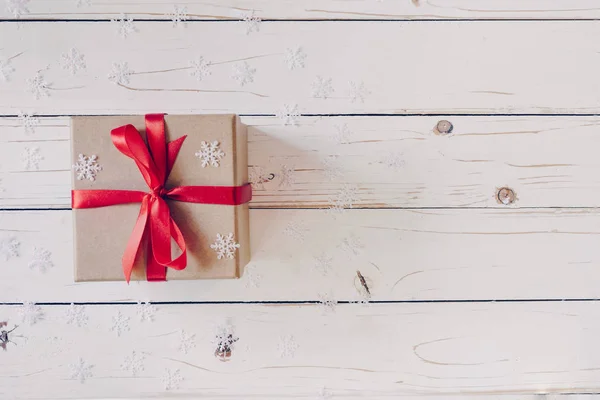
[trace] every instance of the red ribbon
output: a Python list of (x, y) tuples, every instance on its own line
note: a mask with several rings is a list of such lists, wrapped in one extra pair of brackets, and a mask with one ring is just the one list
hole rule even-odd
[[(134, 160), (151, 192), (120, 190), (72, 190), (72, 208), (77, 209), (101, 207), (130, 203), (142, 203), (135, 226), (127, 244), (122, 263), (125, 278), (129, 283), (137, 252), (141, 246), (144, 235), (149, 233), (150, 239), (147, 246), (147, 281), (166, 281), (166, 267), (181, 270), (185, 268), (187, 263), (186, 246), (182, 233), (172, 217), (166, 199), (187, 202), (205, 204), (237, 205), (249, 202), (253, 194), (249, 184), (231, 187), (219, 186), (185, 186), (166, 189), (165, 185), (186, 135), (167, 144), (165, 135), (164, 114), (147, 114), (145, 118), (147, 141), (147, 146), (140, 133), (133, 125), (125, 125), (112, 130), (111, 137), (113, 144), (120, 152)], [(171, 238), (182, 251), (176, 259), (171, 258)]]

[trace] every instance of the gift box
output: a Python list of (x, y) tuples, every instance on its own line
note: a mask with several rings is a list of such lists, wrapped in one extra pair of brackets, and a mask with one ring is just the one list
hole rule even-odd
[(165, 280), (183, 279), (235, 278), (241, 276), (243, 268), (249, 260), (248, 204), (251, 194), (247, 173), (247, 130), (236, 115), (153, 115), (144, 116), (120, 116), (74, 117), (71, 122), (73, 167), (72, 192), (74, 235), (75, 281)]

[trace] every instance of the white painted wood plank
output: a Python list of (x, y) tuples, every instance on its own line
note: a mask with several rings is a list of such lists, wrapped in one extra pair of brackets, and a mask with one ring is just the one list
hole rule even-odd
[[(236, 19), (253, 10), (263, 19), (442, 19), (465, 18), (482, 19), (499, 18), (536, 19), (542, 18), (588, 19), (600, 17), (600, 9), (594, 0), (487, 0), (483, 2), (479, 0), (423, 0), (389, 1), (363, 0), (346, 1), (336, 0), (222, 0), (215, 2), (169, 0), (131, 1), (116, 0), (90, 1), (82, 0), (79, 8), (76, 0), (31, 0), (27, 7), (28, 12), (23, 12), (20, 19), (114, 19), (124, 12), (134, 18), (147, 19), (170, 19), (176, 5), (186, 7), (189, 20), (204, 19)], [(14, 15), (7, 8), (0, 10), (2, 18), (15, 19)]]
[[(154, 323), (140, 322), (134, 306), (86, 306), (87, 326), (67, 325), (64, 315), (67, 306), (41, 306), (45, 319), (32, 326), (22, 325), (13, 333), (16, 346), (9, 344), (0, 367), (0, 377), (5, 397), (24, 399), (52, 398), (57, 399), (104, 398), (153, 398), (162, 394), (168, 398), (315, 398), (323, 387), (335, 398), (354, 398), (385, 399), (395, 397), (410, 399), (422, 394), (444, 398), (468, 394), (497, 399), (502, 395), (521, 395), (527, 399), (544, 399), (533, 395), (546, 392), (594, 393), (598, 391), (598, 343), (600, 311), (597, 303), (450, 304), (419, 304), (339, 305), (334, 313), (326, 313), (318, 306), (218, 305), (180, 305), (158, 306)], [(237, 338), (228, 363), (215, 358), (215, 328), (228, 320)], [(144, 368), (136, 378), (119, 367), (133, 350), (144, 355)], [(70, 378), (70, 365), (81, 358), (93, 367), (84, 384)], [(166, 393), (160, 379), (165, 369), (178, 370), (183, 378), (179, 388)], [(297, 347), (293, 355), (281, 358), (278, 346), (280, 338), (291, 334)], [(110, 330), (112, 318), (119, 312), (130, 320), (127, 329), (118, 337)], [(194, 336), (195, 346), (186, 353), (178, 351), (180, 329)], [(0, 312), (11, 322), (18, 322), (18, 307), (2, 306)]]
[[(335, 219), (320, 210), (251, 210), (250, 219), (252, 260), (243, 278), (238, 280), (173, 281), (165, 283), (134, 282), (128, 286), (123, 282), (73, 283), (72, 228), (71, 211), (1, 212), (0, 217), (0, 240), (12, 236), (20, 242), (20, 257), (14, 257), (3, 263), (0, 285), (0, 302), (36, 302), (159, 301), (318, 301), (325, 295), (340, 301), (357, 301), (363, 299), (358, 270), (365, 278), (374, 300), (416, 300), (576, 298), (600, 298), (597, 242), (600, 231), (600, 211), (575, 209), (537, 210), (352, 210)], [(53, 267), (44, 273), (28, 268), (35, 246), (51, 251)], [(325, 260), (325, 266), (319, 267), (315, 256)]]
[[(276, 117), (244, 117), (243, 121), (249, 125), (249, 171), (265, 175), (274, 174), (274, 179), (256, 187), (251, 207), (329, 207), (329, 203), (346, 185), (357, 188), (354, 207), (507, 207), (498, 203), (496, 196), (499, 187), (508, 186), (516, 192), (517, 199), (513, 207), (600, 207), (600, 163), (596, 152), (598, 123), (595, 117), (303, 117), (298, 119), (298, 126), (282, 126)], [(70, 165), (69, 122), (67, 118), (42, 118), (34, 133), (27, 135), (17, 118), (2, 118), (0, 122), (0, 180), (0, 205), (5, 208), (46, 207), (70, 207)], [(20, 156), (28, 148), (38, 147), (43, 158), (38, 169), (26, 170)], [(455, 126), (452, 134), (445, 136), (434, 133), (435, 124), (446, 118)], [(294, 181), (288, 186), (282, 178), (283, 166), (294, 170)], [(345, 126), (349, 135), (342, 143), (336, 142), (337, 129)]]
[[(216, 112), (275, 114), (283, 104), (296, 104), (303, 113), (599, 113), (595, 73), (600, 67), (596, 37), (600, 36), (600, 26), (593, 21), (573, 22), (465, 22), (273, 22), (263, 25), (258, 33), (246, 35), (244, 26), (234, 22), (207, 22), (191, 24), (185, 29), (178, 29), (165, 22), (136, 22), (138, 32), (123, 40), (116, 38), (117, 27), (111, 22), (4, 23), (0, 25), (0, 48), (15, 70), (8, 83), (1, 83), (0, 114), (13, 115), (22, 109), (47, 114), (109, 113), (114, 114), (160, 111), (173, 113)], [(73, 47), (85, 56), (86, 70), (74, 76), (60, 66), (60, 57)], [(306, 67), (289, 70), (284, 61), (285, 50), (300, 45), (306, 54)], [(212, 63), (211, 74), (199, 83), (190, 74), (190, 61), (199, 56)], [(126, 61), (132, 74), (121, 87), (108, 81), (112, 64)], [(233, 66), (244, 60), (255, 73), (252, 81), (241, 87), (232, 77)], [(26, 80), (32, 80), (40, 69), (49, 96), (36, 100)], [(313, 97), (312, 86), (318, 76), (331, 80), (332, 91), (327, 99)], [(365, 88), (361, 96), (353, 99), (350, 82)]]

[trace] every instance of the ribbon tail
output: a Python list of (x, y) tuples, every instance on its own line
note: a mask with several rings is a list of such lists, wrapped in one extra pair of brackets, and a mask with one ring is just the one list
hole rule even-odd
[(178, 154), (185, 139), (186, 139), (187, 135), (185, 135), (173, 141), (168, 143), (167, 148), (167, 163), (166, 180), (169, 176)]
[(140, 212), (132, 233), (128, 241), (125, 252), (122, 259), (123, 270), (127, 283), (129, 283), (135, 262), (136, 255), (141, 245), (148, 220), (149, 213), (148, 200), (146, 196), (142, 201)]

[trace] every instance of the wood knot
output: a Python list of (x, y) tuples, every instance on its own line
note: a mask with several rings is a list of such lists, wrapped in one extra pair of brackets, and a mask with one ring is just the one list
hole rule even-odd
[(437, 134), (446, 135), (451, 133), (453, 129), (453, 126), (451, 122), (446, 120), (440, 120), (436, 125), (433, 131)]
[(499, 189), (498, 190), (496, 196), (498, 203), (506, 205), (509, 205), (514, 203), (516, 199), (516, 195), (514, 191), (511, 189), (507, 187), (503, 187)]

